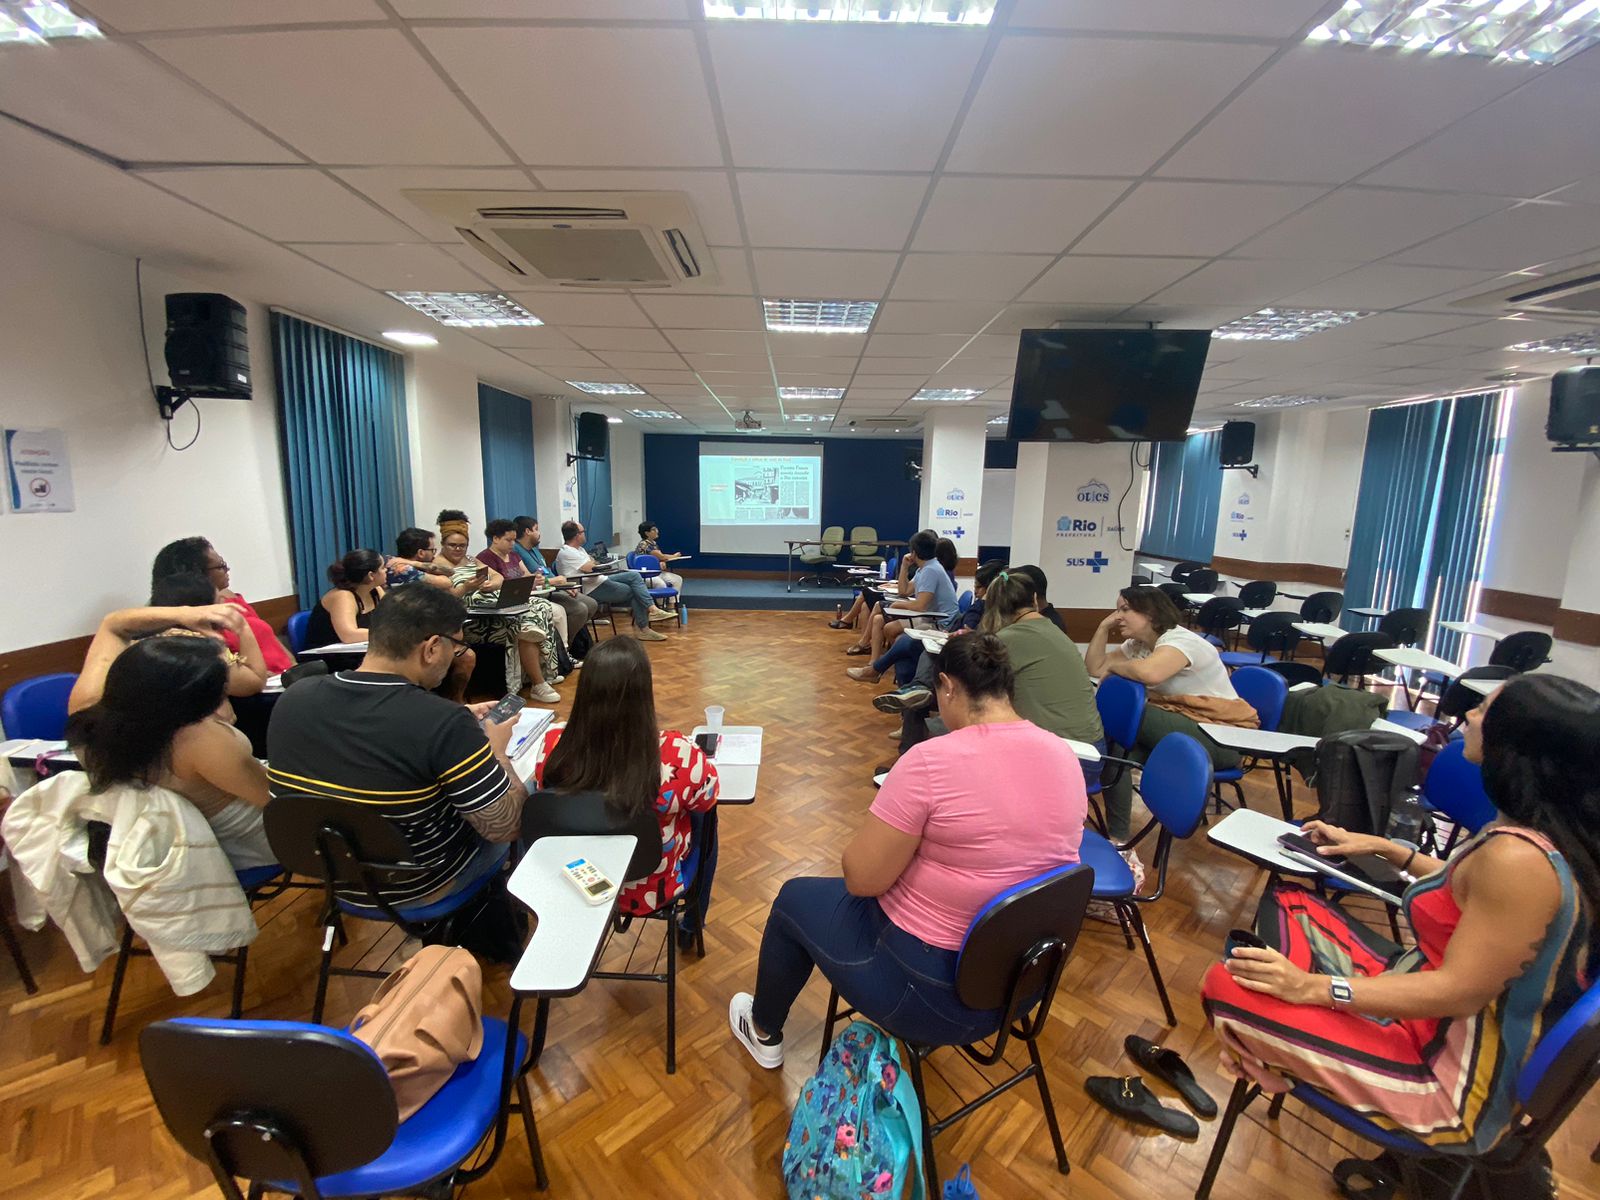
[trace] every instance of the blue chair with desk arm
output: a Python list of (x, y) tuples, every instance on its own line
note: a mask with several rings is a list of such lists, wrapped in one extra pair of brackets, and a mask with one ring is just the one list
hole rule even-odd
[(1130, 757), (1135, 747), (1145, 708), (1147, 695), (1144, 685), (1122, 676), (1107, 674), (1095, 689), (1095, 702), (1107, 746), (1098, 783), (1089, 791), (1090, 819), (1103, 835), (1108, 828), (1098, 798), (1104, 789), (1119, 778), (1121, 772), (1131, 768)]
[[(648, 581), (659, 577), (662, 571), (659, 562), (653, 555), (642, 552), (630, 552), (627, 557), (628, 568), (638, 571)], [(676, 600), (679, 594), (676, 588), (663, 586), (649, 586), (647, 590), (653, 601), (664, 600)]]
[[(1282, 676), (1259, 665), (1238, 668), (1230, 678), (1238, 695), (1256, 710), (1261, 731), (1276, 732), (1280, 724), (1287, 699), (1287, 682)], [(1224, 806), (1220, 787), (1226, 783), (1235, 790), (1239, 807), (1246, 807), (1242, 789), (1242, 779), (1248, 768), (1240, 767), (1214, 769), (1212, 776), (1213, 797), (1217, 811), (1221, 812)], [(1274, 759), (1273, 770), (1282, 795), (1283, 767)]]
[(1472, 836), (1499, 817), (1498, 810), (1484, 788), (1481, 767), (1465, 758), (1465, 747), (1462, 741), (1452, 741), (1436, 755), (1423, 780), (1420, 797), (1429, 809), (1443, 816), (1452, 823), (1451, 833), (1438, 848), (1440, 856), (1448, 856), (1462, 835)]
[(22, 680), (7, 690), (0, 702), (0, 720), (7, 738), (24, 738), (56, 741), (63, 738), (68, 715), (67, 706), (70, 693), (78, 677), (77, 673), (53, 673)]
[(286, 637), (290, 651), (297, 656), (306, 649), (308, 623), (311, 615), (310, 610), (304, 610), (292, 614), (287, 620), (285, 628)]

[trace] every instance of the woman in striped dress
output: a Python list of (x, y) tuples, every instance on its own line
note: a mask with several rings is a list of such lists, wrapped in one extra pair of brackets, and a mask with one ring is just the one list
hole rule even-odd
[(1516, 1112), (1515, 1079), (1542, 1035), (1593, 981), (1600, 930), (1594, 919), (1600, 882), (1600, 693), (1574, 681), (1544, 674), (1517, 676), (1468, 716), (1465, 756), (1482, 764), (1485, 788), (1502, 816), (1445, 862), (1386, 839), (1307, 821), (1306, 832), (1328, 854), (1377, 854), (1417, 878), (1403, 898), (1417, 944), (1406, 950), (1368, 930), (1339, 907), (1295, 885), (1270, 888), (1257, 914), (1257, 932), (1272, 949), (1240, 948), (1206, 975), (1202, 999), (1222, 1043), (1225, 1066), (1275, 1092), (1306, 1081), (1386, 1129), (1402, 1131), (1444, 1154), (1482, 1154), (1508, 1132)]

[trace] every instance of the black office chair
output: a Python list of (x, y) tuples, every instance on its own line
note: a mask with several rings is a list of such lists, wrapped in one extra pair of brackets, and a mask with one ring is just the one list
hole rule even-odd
[(1168, 596), (1181, 613), (1186, 607), (1188, 602), (1184, 598), (1188, 588), (1182, 583), (1164, 583), (1157, 585), (1158, 589)]
[(1219, 576), (1217, 572), (1209, 568), (1201, 568), (1191, 572), (1183, 582), (1186, 590), (1191, 593), (1200, 593), (1211, 594), (1215, 592), (1219, 581)]
[(1428, 610), (1421, 608), (1400, 608), (1392, 610), (1380, 619), (1376, 632), (1388, 635), (1396, 647), (1417, 646), (1426, 635), (1429, 618)]
[(1136, 573), (1131, 576), (1130, 582), (1130, 586), (1149, 586), (1152, 581), (1150, 576), (1145, 574)]
[(1224, 635), (1240, 626), (1244, 620), (1240, 612), (1243, 605), (1239, 599), (1222, 596), (1215, 596), (1199, 607), (1192, 621), (1192, 627), (1220, 647), (1224, 644)]
[(1257, 664), (1283, 676), (1288, 687), (1294, 687), (1301, 684), (1308, 683), (1320, 686), (1323, 678), (1322, 673), (1317, 667), (1309, 663), (1277, 661), (1270, 660)]
[[(531, 795), (523, 808), (521, 834), (525, 846), (547, 836), (633, 834), (638, 841), (622, 882), (645, 878), (656, 868), (662, 857), (661, 827), (654, 811), (647, 807), (631, 817), (614, 812), (600, 793), (541, 791)], [(678, 928), (680, 919), (698, 905), (702, 874), (697, 869), (695, 877), (676, 898), (640, 919), (665, 923), (665, 972), (626, 970), (638, 948), (637, 941), (622, 971), (594, 971), (590, 978), (662, 983), (666, 988), (667, 1016), (666, 1073), (675, 1074)], [(715, 808), (711, 809), (701, 827), (704, 840), (697, 861), (704, 863), (716, 836)], [(601, 951), (603, 956), (612, 935), (626, 932), (634, 917), (617, 913)], [(696, 957), (705, 957), (703, 924), (697, 931), (695, 942)], [(659, 950), (651, 962), (659, 961)]]
[(1277, 595), (1277, 583), (1270, 581), (1254, 581), (1241, 585), (1238, 598), (1243, 609), (1267, 609), (1275, 602)]
[(1310, 623), (1329, 623), (1335, 620), (1342, 610), (1343, 594), (1336, 591), (1322, 591), (1310, 594), (1302, 603), (1300, 611), (1301, 620)]
[(1187, 586), (1193, 572), (1203, 569), (1205, 564), (1199, 562), (1186, 560), (1178, 563), (1172, 567), (1169, 573), (1169, 577), (1172, 583), (1185, 585), (1184, 591), (1195, 590)]
[(1386, 665), (1374, 655), (1374, 650), (1394, 647), (1394, 640), (1387, 633), (1372, 631), (1345, 634), (1328, 648), (1323, 667), (1324, 677), (1347, 683), (1352, 676), (1356, 678), (1358, 688), (1364, 687), (1364, 676)]
[(282, 864), (292, 872), (318, 880), (325, 894), (317, 924), (323, 932), (321, 961), (311, 1020), (320, 1025), (330, 976), (385, 978), (388, 972), (332, 966), (334, 944), (348, 944), (343, 917), (388, 922), (420, 940), (450, 944), (458, 939), (458, 931), (481, 910), (481, 899), (498, 874), (510, 847), (502, 847), (498, 862), (445, 897), (425, 903), (393, 903), (383, 897), (384, 889), (426, 872), (398, 829), (377, 811), (359, 804), (310, 794), (278, 796), (265, 808), (264, 823), (269, 843)]
[(1453, 721), (1453, 728), (1461, 724), (1466, 714), (1483, 702), (1486, 697), (1472, 689), (1464, 686), (1463, 680), (1505, 680), (1517, 673), (1508, 666), (1487, 665), (1468, 669), (1447, 687), (1437, 703), (1434, 716), (1437, 721)]
[(1292, 658), (1294, 650), (1303, 636), (1294, 626), (1297, 619), (1294, 613), (1274, 611), (1263, 614), (1248, 625), (1245, 636), (1249, 651), (1224, 651), (1220, 656), (1222, 661), (1230, 670), (1237, 667), (1267, 664), (1274, 654), (1285, 659)]
[(1489, 665), (1510, 668), (1513, 673), (1521, 673), (1533, 670), (1550, 661), (1549, 655), (1554, 643), (1551, 635), (1536, 631), (1521, 631), (1507, 636), (1497, 641), (1489, 659)]
[[(1075, 946), (1094, 884), (1094, 869), (1084, 864), (1057, 868), (1007, 889), (981, 909), (966, 935), (957, 961), (955, 985), (957, 997), (970, 1008), (1001, 1013), (990, 1050), (975, 1044), (958, 1047), (978, 1068), (1002, 1063), (1010, 1037), (1025, 1042), (1031, 1063), (946, 1117), (935, 1121), (929, 1116), (922, 1064), (939, 1047), (913, 1042), (885, 1024), (885, 1030), (906, 1043), (906, 1057), (921, 1110), (926, 1179), (939, 1180), (933, 1138), (1004, 1092), (1032, 1077), (1037, 1082), (1060, 1173), (1071, 1170), (1038, 1047), (1038, 1037), (1046, 1026), (1062, 971)], [(837, 989), (831, 991), (822, 1039), (822, 1057), (826, 1056), (837, 1020), (856, 1014), (854, 1009), (840, 1010)], [(861, 1014), (880, 1024), (873, 1014)]]

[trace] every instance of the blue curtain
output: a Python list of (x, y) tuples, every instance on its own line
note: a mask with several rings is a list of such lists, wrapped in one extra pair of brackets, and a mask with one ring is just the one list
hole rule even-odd
[(1180, 442), (1153, 442), (1149, 498), (1139, 544), (1141, 553), (1204, 562), (1212, 560), (1223, 474), (1219, 458), (1220, 429), (1193, 435)]
[(402, 357), (380, 347), (274, 311), (271, 326), (278, 385), (280, 437), (284, 463), (296, 584), (302, 605), (309, 607), (326, 587), (326, 566), (353, 548), (369, 548), (389, 553), (396, 533), (410, 523), (412, 503)]
[[(612, 542), (612, 515), (610, 462), (606, 459), (579, 459), (576, 464), (580, 521), (586, 530), (589, 543), (603, 541), (613, 549)], [(622, 551), (631, 551), (637, 539), (633, 535), (634, 530), (622, 531)]]
[(1459, 635), (1437, 629), (1438, 621), (1467, 618), (1474, 584), (1480, 574), (1495, 466), (1500, 449), (1500, 393), (1491, 393), (1374, 410), (1370, 418), (1346, 575), (1344, 628), (1371, 628), (1371, 624), (1348, 610), (1354, 607), (1382, 608), (1417, 607), (1429, 610), (1434, 630), (1432, 650), (1453, 659), (1459, 651)]
[(478, 388), (480, 438), (484, 479), (485, 519), (511, 519), (524, 515), (537, 516), (532, 408), (528, 400), (480, 382)]

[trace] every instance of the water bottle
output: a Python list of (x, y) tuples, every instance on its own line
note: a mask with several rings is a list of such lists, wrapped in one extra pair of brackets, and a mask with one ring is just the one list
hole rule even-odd
[(888, 575), (887, 560), (880, 562), (879, 571), (879, 576), (880, 580), (887, 580)]
[(1390, 813), (1386, 833), (1389, 839), (1414, 849), (1420, 846), (1425, 817), (1425, 813), (1421, 800), (1415, 792), (1408, 792), (1395, 802)]
[(836, 621), (842, 621), (842, 616), (843, 612), (842, 603), (836, 605)]
[(686, 627), (688, 620), (688, 612), (687, 605), (680, 600), (678, 606), (678, 622), (681, 627)]

